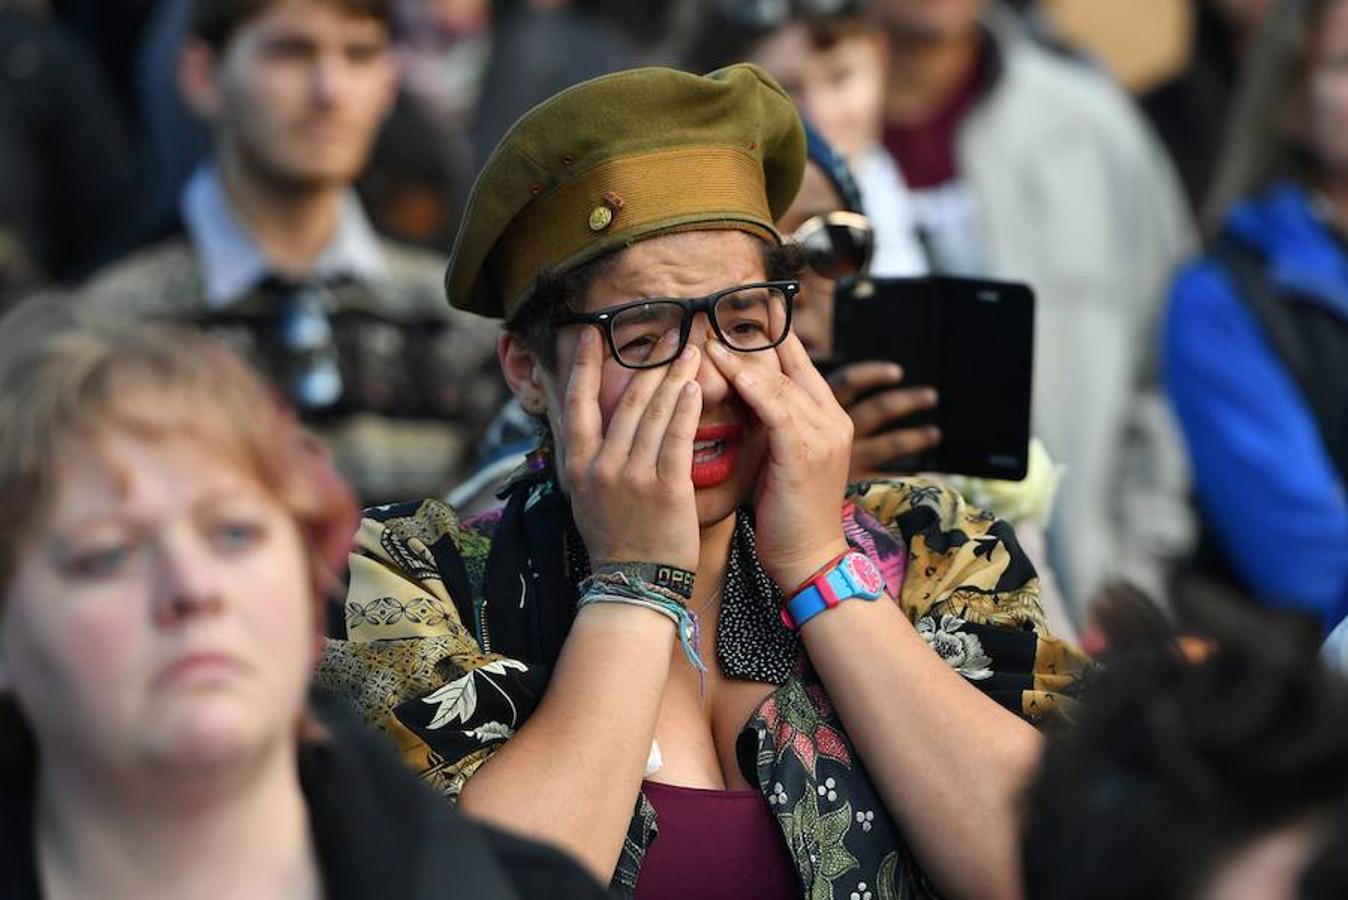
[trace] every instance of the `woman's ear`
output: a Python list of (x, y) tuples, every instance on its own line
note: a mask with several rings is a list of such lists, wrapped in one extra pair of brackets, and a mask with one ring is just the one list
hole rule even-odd
[(504, 331), (498, 341), (498, 356), (503, 374), (508, 386), (526, 412), (535, 415), (542, 415), (548, 407), (544, 381), (544, 367), (542, 362), (531, 348), (520, 338), (509, 331)]

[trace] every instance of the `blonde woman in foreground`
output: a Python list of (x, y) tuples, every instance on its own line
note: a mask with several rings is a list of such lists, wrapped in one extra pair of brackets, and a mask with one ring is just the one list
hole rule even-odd
[(576, 867), (554, 852), (465, 823), (403, 771), (381, 745), (343, 722), (337, 710), (308, 701), (311, 675), (319, 651), (321, 601), (343, 561), (355, 521), (353, 499), (321, 454), (244, 364), (203, 335), (166, 326), (83, 324), (64, 311), (29, 307), (0, 322), (0, 698), (0, 877), (6, 898), (249, 898), (500, 897), (595, 896), (600, 892)]

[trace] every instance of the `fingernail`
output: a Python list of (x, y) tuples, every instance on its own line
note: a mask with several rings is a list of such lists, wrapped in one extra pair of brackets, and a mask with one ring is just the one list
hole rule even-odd
[(939, 400), (939, 393), (934, 389), (928, 389), (925, 396), (928, 403), (936, 404)]
[(679, 334), (678, 330), (671, 329), (662, 336), (662, 343), (669, 344), (677, 342)]
[(708, 342), (708, 351), (712, 356), (723, 357), (726, 353), (725, 348), (718, 342)]
[(698, 383), (694, 381), (686, 382), (681, 390), (685, 395), (692, 396), (696, 394), (700, 391), (700, 387)]
[(596, 337), (594, 329), (586, 327), (582, 332), (579, 339), (581, 346), (588, 346), (592, 344)]
[(735, 381), (742, 386), (753, 388), (758, 383), (756, 377), (749, 372), (745, 371), (740, 373)]
[(901, 380), (903, 375), (903, 368), (896, 364), (890, 367), (890, 376), (895, 380)]

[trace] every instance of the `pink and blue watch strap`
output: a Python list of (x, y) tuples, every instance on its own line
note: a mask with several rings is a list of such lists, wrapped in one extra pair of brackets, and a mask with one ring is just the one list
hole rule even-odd
[(798, 630), (806, 621), (846, 600), (853, 599), (875, 600), (884, 594), (885, 587), (883, 575), (873, 561), (859, 552), (848, 552), (811, 579), (785, 603), (781, 613), (783, 623), (793, 630)]

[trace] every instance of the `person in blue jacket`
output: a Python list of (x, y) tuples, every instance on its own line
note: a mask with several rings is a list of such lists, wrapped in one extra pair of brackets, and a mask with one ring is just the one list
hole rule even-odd
[(1174, 286), (1163, 332), (1165, 383), (1187, 440), (1210, 557), (1250, 593), (1269, 605), (1310, 614), (1329, 630), (1348, 612), (1348, 280), (1348, 0), (1283, 0), (1267, 21), (1241, 90), (1227, 149), (1208, 205), (1214, 236), (1205, 255), (1181, 273)]

